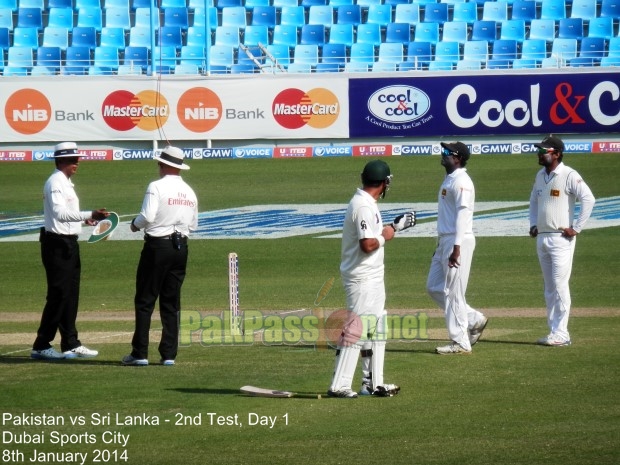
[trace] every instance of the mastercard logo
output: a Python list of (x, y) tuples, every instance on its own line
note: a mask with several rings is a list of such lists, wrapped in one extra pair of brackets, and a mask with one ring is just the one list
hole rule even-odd
[(29, 135), (35, 134), (44, 130), (50, 122), (52, 112), (49, 100), (39, 91), (32, 89), (22, 89), (12, 94), (7, 100), (5, 106), (5, 118), (11, 128), (20, 134)]
[(147, 131), (153, 131), (163, 126), (167, 121), (169, 117), (169, 105), (165, 97), (158, 92), (150, 90), (143, 91), (136, 94), (125, 90), (114, 92), (107, 96), (102, 105), (102, 111), (103, 119), (109, 127), (118, 131), (126, 131), (137, 128)]
[(297, 89), (287, 89), (279, 93), (275, 98), (272, 105), (272, 112), (275, 119), (282, 127), (289, 129), (298, 129), (306, 125), (317, 129), (329, 127), (337, 120), (340, 110), (340, 105), (336, 96), (330, 90), (318, 88), (307, 92)]
[(177, 116), (181, 124), (190, 131), (197, 133), (208, 132), (217, 126), (221, 119), (222, 115), (222, 104), (218, 95), (209, 89), (200, 87), (190, 89), (182, 94), (177, 104)]

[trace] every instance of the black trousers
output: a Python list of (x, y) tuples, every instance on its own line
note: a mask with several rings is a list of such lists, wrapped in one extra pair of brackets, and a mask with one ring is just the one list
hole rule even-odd
[(80, 254), (77, 236), (63, 236), (47, 233), (42, 229), (40, 239), (42, 261), (46, 272), (47, 286), (46, 304), (43, 311), (36, 339), (33, 345), (33, 350), (44, 350), (50, 348), (58, 330), (61, 336), (61, 351), (71, 350), (81, 345), (76, 327), (76, 321), (78, 310), (81, 268)]
[(174, 247), (171, 240), (167, 238), (152, 238), (145, 241), (137, 270), (135, 303), (135, 330), (132, 342), (132, 357), (140, 359), (148, 359), (149, 334), (152, 314), (157, 300), (159, 298), (160, 317), (163, 329), (159, 346), (159, 352), (163, 360), (175, 360), (178, 349), (179, 321), (181, 289), (186, 273), (188, 254), (187, 240), (183, 241), (180, 250)]

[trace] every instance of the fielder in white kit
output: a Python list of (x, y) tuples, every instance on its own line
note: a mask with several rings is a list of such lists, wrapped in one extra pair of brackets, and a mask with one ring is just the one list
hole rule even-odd
[(361, 175), (363, 187), (358, 189), (349, 203), (343, 226), (340, 269), (345, 291), (347, 308), (350, 312), (337, 345), (335, 368), (330, 387), (327, 394), (332, 397), (354, 398), (359, 396), (352, 388), (352, 381), (361, 351), (362, 357), (362, 389), (359, 394), (384, 397), (396, 395), (400, 389), (398, 385), (384, 383), (383, 374), (386, 339), (384, 267), (384, 244), (395, 236), (395, 232), (404, 230), (415, 225), (415, 212), (410, 212), (397, 216), (392, 224), (384, 226), (376, 200), (384, 197), (392, 178), (388, 164), (380, 160), (367, 162)]
[(429, 294), (444, 312), (446, 324), (451, 343), (445, 346), (437, 347), (436, 352), (441, 355), (458, 354), (471, 354), (472, 346), (478, 341), (489, 320), (482, 314), (468, 305), (465, 297), (475, 245), (475, 237), (472, 230), (475, 196), (474, 185), (465, 167), (470, 156), (469, 148), (463, 142), (441, 143), (443, 149), (441, 163), (446, 171), (446, 176), (440, 188), (438, 198), (438, 215), (437, 224), (438, 244), (431, 263), (426, 287)]
[[(538, 344), (549, 346), (566, 346), (571, 344), (568, 326), (571, 304), (569, 285), (576, 239), (590, 216), (595, 203), (595, 199), (589, 187), (575, 170), (563, 164), (564, 143), (560, 138), (551, 135), (544, 138), (542, 142), (534, 145), (538, 148), (538, 163), (544, 167), (537, 173), (530, 198), (529, 220), (530, 224), (529, 236), (537, 238), (537, 252), (544, 279), (544, 293), (547, 310), (547, 320), (550, 331), (548, 335), (538, 340)], [(575, 220), (575, 200), (580, 202), (581, 209)]]

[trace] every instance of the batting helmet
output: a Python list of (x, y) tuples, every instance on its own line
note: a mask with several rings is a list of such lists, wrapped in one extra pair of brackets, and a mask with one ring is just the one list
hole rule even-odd
[(391, 179), (391, 173), (388, 164), (381, 160), (375, 160), (369, 162), (365, 165), (364, 169), (361, 175), (362, 181), (364, 185), (378, 185), (383, 182), (389, 183)]

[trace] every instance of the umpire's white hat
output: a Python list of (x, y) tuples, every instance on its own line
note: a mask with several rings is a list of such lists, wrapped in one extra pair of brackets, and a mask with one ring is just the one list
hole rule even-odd
[(166, 146), (159, 155), (154, 157), (155, 160), (178, 169), (184, 170), (188, 170), (191, 168), (189, 166), (183, 163), (184, 157), (184, 153), (182, 149), (176, 147), (170, 146)]
[(76, 157), (85, 156), (80, 154), (78, 150), (77, 144), (73, 142), (65, 142), (57, 144), (54, 148), (54, 158), (72, 157)]

